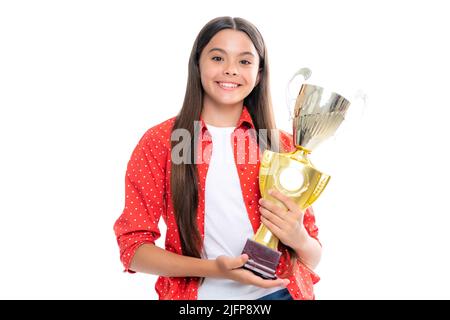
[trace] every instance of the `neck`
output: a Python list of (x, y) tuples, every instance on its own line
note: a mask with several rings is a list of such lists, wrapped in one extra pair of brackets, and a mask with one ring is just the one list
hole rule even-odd
[(204, 101), (201, 115), (203, 120), (208, 124), (218, 127), (235, 127), (241, 115), (243, 108), (243, 102), (237, 104), (231, 105), (220, 105), (209, 103), (206, 101)]

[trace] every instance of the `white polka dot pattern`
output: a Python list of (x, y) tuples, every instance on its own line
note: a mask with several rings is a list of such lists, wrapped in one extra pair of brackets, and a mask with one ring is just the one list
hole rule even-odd
[[(137, 248), (144, 243), (154, 243), (160, 236), (158, 225), (161, 215), (167, 226), (165, 245), (166, 250), (180, 254), (182, 253), (179, 235), (171, 199), (170, 184), (171, 151), (170, 138), (175, 118), (171, 118), (149, 129), (143, 136), (134, 150), (128, 163), (125, 180), (125, 206), (123, 212), (113, 225), (120, 251), (120, 257), (126, 271), (133, 273), (129, 268), (133, 256)], [(248, 140), (255, 137), (244, 133), (245, 144), (239, 143), (235, 139), (234, 148), (234, 154), (246, 207), (252, 226), (255, 232), (260, 224), (260, 217), (258, 200), (261, 196), (259, 190), (258, 178), (260, 153), (257, 144)], [(212, 143), (205, 123), (202, 120), (200, 133), (204, 137), (198, 141), (202, 144), (197, 155), (197, 167), (199, 176), (198, 187), (199, 205), (197, 211), (197, 220), (200, 233), (204, 237), (205, 182), (211, 151)], [(160, 276), (157, 281), (155, 287), (160, 299), (197, 299), (198, 278), (166, 277)], [(297, 262), (294, 273), (290, 278), (289, 290), (294, 299), (314, 299), (313, 285), (320, 279), (316, 274), (301, 263)], [(235, 132), (241, 134), (254, 126), (248, 110), (244, 107)], [(318, 232), (312, 208), (305, 211), (304, 224), (311, 237), (317, 238)], [(294, 150), (291, 136), (281, 130), (280, 139), (282, 147), (286, 152)], [(286, 250), (282, 250), (282, 256), (277, 271), (278, 276), (288, 269), (290, 261)], [(257, 155), (256, 161), (250, 161), (251, 155)]]

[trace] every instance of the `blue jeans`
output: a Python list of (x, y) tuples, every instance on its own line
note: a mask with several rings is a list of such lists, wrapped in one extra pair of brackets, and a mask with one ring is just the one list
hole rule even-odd
[(293, 299), (288, 290), (289, 289), (283, 289), (278, 291), (277, 291), (262, 297), (257, 299), (258, 300), (293, 300)]

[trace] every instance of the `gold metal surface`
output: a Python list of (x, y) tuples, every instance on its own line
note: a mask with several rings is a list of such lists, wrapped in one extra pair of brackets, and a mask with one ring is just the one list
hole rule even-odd
[[(278, 153), (267, 150), (263, 153), (260, 167), (259, 176), (259, 185), (262, 198), (267, 199), (284, 208), (284, 204), (268, 194), (268, 190), (272, 188), (279, 190), (280, 192), (289, 197), (303, 210), (309, 207), (319, 196), (325, 188), (330, 178), (330, 176), (319, 171), (315, 168), (307, 157), (309, 151), (299, 147), (296, 151), (289, 153)], [(278, 238), (262, 223), (252, 240), (276, 250), (279, 242)]]

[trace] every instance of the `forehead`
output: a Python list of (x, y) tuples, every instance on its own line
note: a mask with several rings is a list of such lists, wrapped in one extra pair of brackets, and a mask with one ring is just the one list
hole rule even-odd
[(204, 48), (206, 52), (213, 48), (219, 48), (224, 49), (227, 53), (234, 54), (238, 54), (247, 51), (252, 52), (257, 57), (257, 51), (251, 40), (245, 32), (230, 29), (226, 29), (220, 31), (212, 37), (209, 43)]

